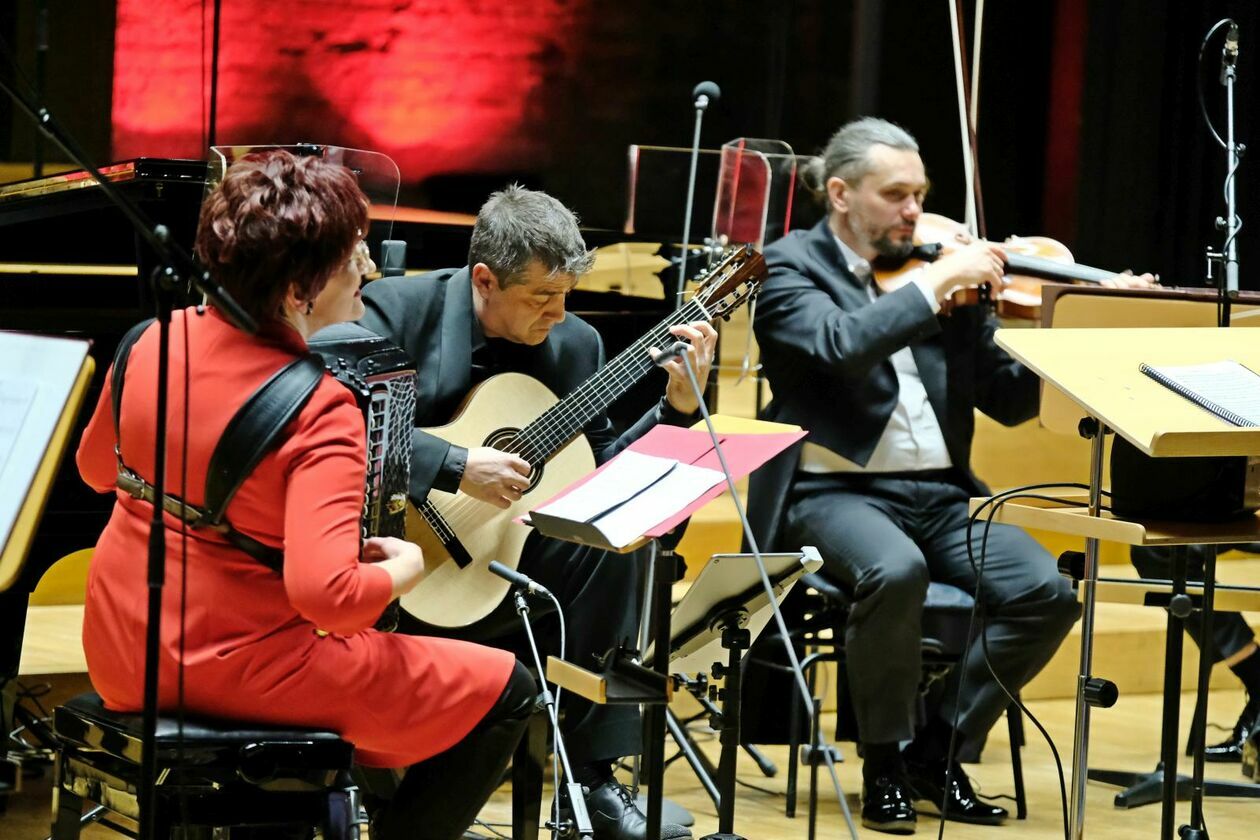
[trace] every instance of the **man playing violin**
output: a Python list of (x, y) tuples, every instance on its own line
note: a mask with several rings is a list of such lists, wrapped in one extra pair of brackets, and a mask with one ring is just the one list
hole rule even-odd
[[(773, 396), (764, 416), (809, 429), (787, 492), (774, 500), (750, 499), (751, 507), (782, 506), (771, 518), (770, 542), (817, 545), (826, 562), (821, 571), (854, 598), (845, 634), (847, 681), (864, 751), (862, 824), (876, 830), (907, 834), (915, 828), (915, 802), (925, 802), (957, 821), (999, 824), (1007, 810), (979, 800), (956, 762), (946, 782), (951, 736), (975, 749), (1009, 703), (1005, 690), (1015, 693), (1046, 664), (1080, 613), (1073, 590), (1045, 549), (1017, 527), (994, 525), (989, 535), (980, 590), (966, 547), (967, 498), (988, 492), (969, 467), (975, 408), (1009, 426), (1031, 419), (1038, 412), (1039, 379), (994, 344), (995, 318), (982, 306), (962, 306), (943, 313), (941, 302), (962, 286), (1001, 285), (1005, 258), (1001, 245), (980, 241), (966, 243), (913, 273), (896, 291), (883, 291), (871, 281), (873, 260), (909, 257), (929, 182), (913, 136), (881, 118), (864, 118), (845, 125), (832, 137), (819, 163), (828, 216), (812, 229), (793, 231), (764, 252), (770, 272), (758, 304), (754, 326)], [(921, 612), (930, 579), (973, 593), (983, 606), (988, 655), (1001, 686), (991, 676), (978, 638), (948, 677), (942, 706), (916, 731), (916, 703), (921, 674)], [(1146, 285), (1145, 276), (1117, 278), (1114, 285)], [(977, 529), (973, 554), (981, 554)]]

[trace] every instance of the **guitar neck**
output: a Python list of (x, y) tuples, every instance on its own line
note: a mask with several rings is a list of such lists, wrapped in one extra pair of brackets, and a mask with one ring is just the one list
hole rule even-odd
[(576, 437), (586, 425), (644, 377), (654, 367), (648, 348), (665, 348), (675, 339), (669, 329), (676, 325), (698, 320), (711, 320), (710, 315), (701, 302), (694, 298), (659, 323), (650, 331), (619, 354), (600, 370), (518, 433), (516, 451), (530, 463), (544, 462)]
[(1076, 281), (1096, 284), (1115, 275), (1115, 272), (1073, 263), (1064, 263), (1044, 258), (1008, 253), (1006, 263), (1008, 273), (1030, 275), (1047, 279), (1068, 282)]

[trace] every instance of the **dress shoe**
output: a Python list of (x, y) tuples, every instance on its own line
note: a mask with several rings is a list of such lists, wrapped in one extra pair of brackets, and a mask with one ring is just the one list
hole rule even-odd
[(1241, 767), (1243, 776), (1260, 784), (1260, 726), (1256, 726), (1251, 732), (1244, 742), (1241, 753)]
[(872, 781), (863, 785), (861, 821), (864, 827), (883, 832), (897, 834), (911, 834), (915, 831), (916, 821), (916, 812), (912, 803), (911, 793), (905, 780), (899, 777), (881, 776)]
[(946, 764), (944, 760), (932, 761), (922, 764), (907, 760), (906, 765), (909, 785), (915, 801), (926, 800), (934, 806), (938, 814), (944, 813), (948, 820), (979, 824), (994, 825), (1002, 823), (1009, 815), (1006, 809), (983, 802), (975, 794), (968, 777), (957, 762), (953, 763), (949, 781), (949, 789), (945, 790)]
[[(633, 796), (627, 788), (615, 779), (611, 779), (605, 783), (587, 791), (585, 799), (595, 840), (644, 840), (647, 836), (647, 818), (637, 807)], [(688, 828), (674, 824), (662, 823), (659, 837), (663, 840), (689, 840), (693, 836)]]
[(1244, 743), (1260, 722), (1260, 703), (1249, 702), (1244, 708), (1229, 737), (1217, 744), (1206, 746), (1204, 750), (1204, 760), (1208, 762), (1241, 762)]

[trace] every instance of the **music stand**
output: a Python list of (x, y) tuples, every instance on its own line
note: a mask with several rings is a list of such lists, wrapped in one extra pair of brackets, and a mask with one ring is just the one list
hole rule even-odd
[[(739, 722), (743, 655), (772, 618), (773, 611), (752, 554), (719, 554), (712, 557), (672, 613), (669, 666), (671, 674), (708, 674), (725, 682), (718, 694), (722, 709), (712, 717), (720, 732), (721, 749), (717, 779), (719, 824), (717, 833), (708, 835), (701, 840), (738, 839), (733, 829), (736, 776), (736, 762), (740, 741)], [(816, 549), (808, 545), (799, 552), (762, 554), (777, 602), (781, 603), (802, 575), (816, 571), (823, 563)]]
[[(1085, 565), (1080, 585), (1084, 604), (1073, 760), (1071, 838), (1083, 837), (1090, 706), (1100, 705), (1098, 681), (1091, 676), (1094, 609), (1098, 579), (1098, 544), (1103, 539), (1138, 545), (1243, 542), (1253, 540), (1260, 529), (1257, 517), (1226, 523), (1161, 523), (1124, 520), (1101, 508), (1104, 436), (1110, 429), (1151, 457), (1260, 455), (1260, 430), (1234, 427), (1139, 372), (1139, 364), (1192, 364), (1231, 358), (1254, 367), (1260, 364), (1260, 352), (1244, 331), (1212, 328), (1058, 329), (1047, 330), (1000, 330), (995, 337), (997, 344), (1051, 385), (1070, 397), (1089, 420), (1082, 422), (1082, 433), (1092, 439), (1089, 506), (1006, 503), (992, 520), (1086, 537)], [(1171, 840), (1175, 818), (1177, 750), (1175, 728), (1164, 736), (1165, 790), (1160, 837)], [(1195, 753), (1191, 824), (1182, 837), (1202, 837), (1203, 758), (1201, 749)], [(1205, 564), (1202, 604), (1205, 638), (1210, 639), (1214, 592), (1214, 560)], [(1180, 631), (1168, 634), (1167, 659), (1179, 665), (1182, 639)], [(1199, 690), (1202, 694), (1210, 672), (1210, 655), (1200, 658)], [(1196, 717), (1197, 743), (1202, 743), (1203, 716)], [(1175, 703), (1166, 713), (1176, 722)], [(1186, 593), (1183, 574), (1179, 593)], [(973, 510), (983, 500), (972, 500)]]
[[(1196, 288), (1116, 289), (1090, 286), (1050, 285), (1043, 288), (1042, 328), (1083, 328), (1216, 327), (1220, 298), (1216, 289)], [(1190, 798), (1192, 777), (1173, 773), (1165, 779), (1163, 749), (1176, 749), (1183, 628), (1189, 618), (1169, 609), (1167, 620), (1168, 645), (1163, 696), (1161, 761), (1153, 771), (1144, 773), (1090, 768), (1087, 779), (1124, 788), (1114, 796), (1117, 808), (1134, 808), (1160, 801), (1174, 790), (1178, 801)], [(1040, 411), (1041, 424), (1052, 431), (1074, 434), (1081, 414), (1080, 406), (1051, 383), (1043, 383)], [(1171, 592), (1156, 591), (1157, 585), (1148, 585), (1144, 605), (1169, 605), (1174, 597), (1187, 595), (1196, 603), (1202, 598), (1186, 585), (1185, 554), (1178, 551), (1171, 570)], [(1260, 294), (1244, 291), (1234, 301), (1231, 328), (1260, 327)], [(1260, 798), (1260, 785), (1225, 781), (1203, 781), (1202, 795), (1241, 798)], [(1207, 695), (1198, 692), (1194, 721), (1206, 716)], [(1100, 579), (1100, 584), (1113, 593), (1133, 586)], [(1211, 653), (1201, 651), (1211, 669)]]
[[(0, 657), (0, 692), (18, 673), (29, 594), (13, 587), (21, 580), (24, 564), (72, 433), (95, 366), (88, 352), (90, 341), (0, 331), (0, 603), (6, 604), (0, 622), (5, 642)], [(20, 766), (0, 753), (0, 796), (16, 789), (20, 776)], [(4, 733), (15, 729), (6, 704), (0, 715)], [(42, 741), (51, 737), (45, 726), (31, 727)], [(15, 718), (25, 714), (14, 705)]]

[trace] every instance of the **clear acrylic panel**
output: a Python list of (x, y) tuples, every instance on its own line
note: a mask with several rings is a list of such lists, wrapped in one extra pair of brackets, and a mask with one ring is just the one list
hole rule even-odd
[(357, 177), (360, 187), (369, 200), (371, 225), (368, 238), (373, 247), (385, 239), (392, 239), (393, 224), (397, 210), (400, 180), (400, 172), (396, 163), (388, 156), (377, 152), (340, 147), (311, 144), (291, 145), (259, 145), (215, 146), (210, 148), (207, 194), (217, 186), (230, 165), (250, 153), (282, 149), (299, 156), (317, 156), (350, 169)]
[[(654, 237), (671, 241), (680, 239), (686, 210), (686, 196), (692, 150), (688, 148), (640, 145), (630, 145), (628, 151), (627, 212), (623, 232), (647, 238)], [(702, 238), (710, 228), (722, 151), (715, 149), (699, 149), (696, 182), (692, 209), (690, 230)]]
[[(754, 138), (737, 138), (716, 149), (699, 149), (691, 225), (694, 240), (725, 237), (730, 243), (751, 243), (759, 248), (783, 235), (790, 227), (799, 166), (803, 164), (787, 142)], [(679, 238), (683, 225), (692, 150), (681, 147), (631, 145), (628, 150), (627, 212), (623, 232), (644, 237)]]
[(713, 215), (712, 235), (732, 243), (751, 243), (758, 249), (780, 237), (790, 229), (792, 208), (797, 181), (798, 159), (790, 145), (782, 141), (756, 138), (738, 138), (723, 144), (720, 153), (720, 163)]

